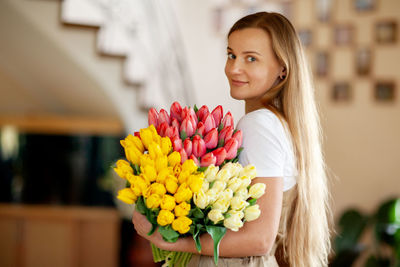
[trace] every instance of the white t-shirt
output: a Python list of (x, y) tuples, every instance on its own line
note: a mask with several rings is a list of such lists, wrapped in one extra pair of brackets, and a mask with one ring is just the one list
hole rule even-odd
[(243, 135), (243, 150), (239, 156), (239, 162), (244, 166), (252, 163), (256, 168), (258, 177), (283, 177), (284, 182), (283, 191), (287, 191), (296, 184), (296, 177), (298, 174), (296, 167), (292, 143), (291, 136), (279, 119), (273, 112), (266, 108), (262, 108), (248, 113), (240, 119), (237, 125), (237, 129), (242, 131)]

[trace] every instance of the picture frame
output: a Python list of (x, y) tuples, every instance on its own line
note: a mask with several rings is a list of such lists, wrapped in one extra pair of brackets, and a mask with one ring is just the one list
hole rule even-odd
[(316, 12), (317, 18), (320, 22), (324, 22), (325, 23), (330, 21), (331, 20), (332, 8), (333, 1), (331, 0), (315, 0)]
[(372, 62), (372, 51), (370, 48), (366, 47), (361, 47), (363, 48), (358, 48), (355, 54), (355, 63), (356, 71), (357, 75), (362, 76), (366, 76), (371, 74)]
[(353, 5), (355, 10), (359, 12), (366, 12), (374, 10), (376, 7), (376, 1), (378, 0), (353, 0)]
[(354, 37), (354, 29), (352, 25), (336, 25), (334, 28), (334, 36), (335, 44), (340, 46), (345, 45), (349, 45), (353, 43), (355, 38)]
[(378, 81), (375, 83), (374, 92), (374, 100), (377, 102), (394, 102), (396, 95), (395, 81)]
[(349, 102), (352, 100), (353, 96), (352, 88), (349, 82), (343, 81), (339, 82), (337, 82), (333, 84), (332, 88), (331, 97), (332, 101), (337, 103), (342, 102)]
[(328, 74), (330, 57), (327, 51), (320, 51), (316, 53), (315, 72), (318, 77), (326, 77)]
[(308, 48), (312, 45), (312, 31), (308, 29), (302, 29), (298, 31), (298, 35), (301, 42), (303, 46), (303, 47)]
[(376, 43), (381, 44), (395, 43), (397, 40), (397, 31), (398, 33), (397, 27), (398, 29), (397, 21), (393, 20), (389, 20), (385, 21), (378, 21), (375, 25), (375, 39)]

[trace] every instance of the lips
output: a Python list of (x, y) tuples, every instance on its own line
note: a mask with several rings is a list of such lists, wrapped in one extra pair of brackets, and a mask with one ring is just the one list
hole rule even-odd
[(232, 85), (237, 86), (243, 86), (247, 84), (248, 84), (248, 82), (237, 80), (232, 79), (231, 81)]

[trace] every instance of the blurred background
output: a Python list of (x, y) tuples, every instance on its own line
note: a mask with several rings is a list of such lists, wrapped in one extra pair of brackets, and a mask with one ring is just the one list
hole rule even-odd
[[(333, 240), (338, 256), (340, 241), (344, 249), (357, 245), (348, 262), (335, 266), (363, 266), (371, 251), (373, 240), (370, 218), (377, 214), (394, 221), (385, 233), (390, 237), (376, 258), (400, 256), (400, 206), (400, 163), (400, 101), (398, 95), (400, 80), (400, 42), (399, 38), (400, 0), (390, 0), (119, 0), (0, 0), (0, 266), (154, 266), (147, 242), (137, 237), (130, 222), (132, 209), (115, 198), (116, 191), (124, 187), (113, 172), (111, 165), (124, 154), (118, 140), (147, 125), (147, 110), (151, 107), (168, 109), (177, 100), (183, 105), (206, 105), (212, 108), (220, 104), (232, 113), (237, 122), (244, 113), (244, 103), (231, 99), (224, 71), (226, 56), (226, 34), (232, 24), (242, 16), (259, 11), (274, 11), (284, 14), (292, 21), (299, 34), (313, 71), (317, 98), (321, 112), (324, 135), (324, 152), (330, 177), (333, 214), (340, 227), (335, 226), (336, 234), (341, 237), (345, 223), (352, 242)], [(373, 266), (394, 266), (392, 261)], [(358, 222), (358, 228), (350, 228), (351, 222)]]

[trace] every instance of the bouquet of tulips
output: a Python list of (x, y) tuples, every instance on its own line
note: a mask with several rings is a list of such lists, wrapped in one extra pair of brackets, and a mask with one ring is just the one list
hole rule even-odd
[[(259, 183), (250, 186), (252, 178), (256, 177), (256, 167), (249, 165), (244, 167), (237, 163), (242, 139), (242, 131), (234, 131), (233, 117), (229, 111), (224, 117), (222, 107), (218, 106), (211, 113), (205, 105), (199, 109), (187, 107), (183, 108), (176, 102), (171, 106), (170, 113), (162, 109), (159, 113), (154, 109), (149, 110), (149, 126), (121, 140), (127, 160), (118, 160), (114, 169), (119, 176), (127, 180), (126, 187), (118, 192), (117, 198), (129, 204), (136, 204), (136, 209), (147, 217), (152, 226), (149, 236), (157, 229), (165, 241), (176, 242), (179, 237), (192, 236), (195, 242), (197, 250), (201, 251), (200, 234), (209, 233), (214, 241), (214, 260), (217, 265), (219, 253), (219, 244), (228, 229), (238, 231), (245, 221), (251, 221), (259, 218), (260, 210), (255, 201), (265, 193), (265, 184)], [(186, 266), (191, 257), (191, 253), (173, 252), (161, 250), (152, 245), (153, 255), (155, 262), (166, 260), (165, 266)]]

